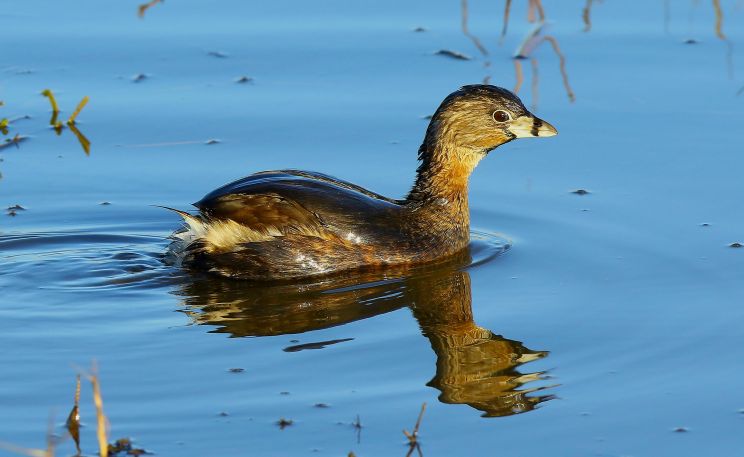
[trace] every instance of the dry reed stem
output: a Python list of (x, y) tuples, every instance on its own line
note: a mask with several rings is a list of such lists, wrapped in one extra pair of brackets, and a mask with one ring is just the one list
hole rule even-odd
[(584, 32), (589, 32), (592, 26), (591, 19), (591, 9), (593, 0), (586, 0), (586, 4), (582, 11), (582, 18), (585, 25)]
[(560, 70), (562, 77), (564, 86), (568, 97), (570, 102), (575, 102), (575, 95), (571, 87), (569, 82), (568, 77), (565, 66), (565, 58), (563, 54), (560, 49), (559, 45), (557, 41), (554, 37), (550, 36), (546, 36), (542, 39), (550, 42), (555, 52), (558, 56), (560, 61)]
[(85, 96), (79, 103), (74, 111), (67, 121), (67, 125), (74, 124), (75, 120), (83, 108), (85, 107), (89, 100), (89, 96)]
[(712, 0), (713, 5), (715, 12), (716, 19), (715, 28), (716, 36), (722, 40), (726, 40), (726, 37), (722, 30), (723, 22), (723, 14), (720, 3), (720, 0)]
[(97, 363), (93, 361), (91, 372), (90, 374), (84, 373), (86, 377), (91, 383), (93, 390), (93, 398), (96, 409), (97, 423), (97, 437), (99, 448), (99, 453), (100, 457), (108, 457), (108, 438), (107, 429), (108, 421), (103, 410), (103, 403), (98, 376)]
[(425, 401), (422, 406), (415, 425), (412, 432), (409, 433), (408, 431), (404, 429), (403, 432), (409, 441), (409, 450), (406, 457), (410, 457), (415, 449), (418, 453), (418, 455), (422, 457), (422, 453), (418, 439), (418, 434), (421, 423), (426, 407)]
[(68, 125), (71, 132), (75, 135), (84, 151), (88, 157), (90, 154), (90, 142), (77, 128), (74, 123)]
[(49, 416), (47, 429), (46, 440), (47, 442), (46, 455), (50, 457), (54, 457), (55, 451), (56, 439), (54, 433), (54, 415), (50, 414)]
[(479, 51), (485, 56), (488, 56), (488, 51), (482, 44), (478, 38), (470, 33), (468, 29), (468, 0), (461, 0), (461, 27), (463, 34), (471, 40)]
[(540, 22), (543, 22), (545, 19), (545, 15), (541, 0), (529, 0), (528, 13), (528, 22), (535, 22), (535, 12), (536, 10)]
[(55, 97), (50, 89), (44, 89), (46, 90), (42, 91), (42, 95), (48, 98), (50, 102), (52, 109), (52, 111), (56, 113), (60, 111), (59, 110)]
[(76, 388), (74, 398), (74, 405), (66, 421), (66, 427), (68, 432), (75, 442), (77, 453), (79, 455), (81, 454), (79, 428), (80, 428), (79, 403), (80, 399), (81, 381), (79, 373), (76, 380)]
[(536, 111), (538, 103), (539, 97), (539, 82), (538, 61), (535, 57), (531, 57), (530, 59), (532, 71), (532, 82), (531, 87), (532, 91), (531, 100), (531, 106), (533, 111)]
[(501, 36), (499, 42), (499, 44), (503, 43), (503, 41), (507, 32), (508, 25), (511, 5), (511, 0), (506, 0), (504, 13), (503, 16), (503, 24)]

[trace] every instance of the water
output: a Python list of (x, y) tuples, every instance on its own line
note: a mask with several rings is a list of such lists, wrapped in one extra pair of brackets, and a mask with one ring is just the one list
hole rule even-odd
[[(589, 32), (581, 13), (587, 2), (545, 2), (548, 29), (564, 56), (570, 98), (551, 41), (543, 41), (521, 65), (523, 100), (561, 132), (554, 139), (514, 142), (492, 153), (471, 178), (472, 220), (481, 234), (469, 259), (436, 270), (299, 287), (264, 289), (186, 274), (160, 262), (177, 217), (151, 205), (185, 208), (216, 186), (253, 171), (291, 167), (325, 172), (391, 196), (404, 195), (412, 181), (417, 150), (429, 115), (445, 95), (461, 85), (485, 80), (514, 89), (518, 73), (511, 55), (531, 29), (524, 2), (514, 2), (507, 34), (500, 47), (503, 3), (470, 0), (466, 35), (462, 32), (460, 2), (190, 2), (156, 4), (142, 21), (136, 17), (137, 1), (116, 3), (27, 1), (3, 8), (3, 62), (0, 66), (0, 117), (17, 118), (8, 133), (30, 136), (24, 143), (0, 149), (0, 204), (26, 207), (0, 221), (0, 406), (0, 440), (41, 448), (50, 411), (58, 432), (72, 403), (75, 373), (97, 360), (112, 439), (127, 436), (160, 455), (405, 455), (408, 451), (401, 429), (412, 429), (422, 403), (428, 403), (421, 427), (422, 452), (428, 457), (458, 455), (727, 455), (742, 449), (742, 283), (744, 251), (728, 245), (744, 239), (741, 141), (744, 7), (737, 1), (721, 1), (721, 36), (717, 36), (715, 2), (592, 2)], [(58, 135), (48, 127), (49, 103), (39, 92), (52, 88), (66, 120), (83, 95), (91, 100), (79, 116), (78, 129), (91, 143), (89, 156), (68, 128)], [(84, 452), (95, 453), (94, 411), (86, 385), (82, 405)], [(474, 60), (462, 61), (433, 54), (442, 48), (470, 55)], [(295, 422), (282, 430), (275, 424), (281, 417)], [(67, 440), (58, 454), (74, 454)]]

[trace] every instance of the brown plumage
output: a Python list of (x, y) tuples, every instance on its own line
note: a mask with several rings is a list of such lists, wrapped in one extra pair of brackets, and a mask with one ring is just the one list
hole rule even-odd
[(179, 211), (187, 225), (173, 235), (168, 257), (178, 264), (193, 266), (226, 276), (254, 280), (290, 280), (332, 274), (342, 271), (379, 268), (440, 261), (463, 250), (469, 241), (468, 179), (478, 162), (495, 148), (516, 138), (556, 135), (556, 129), (529, 113), (516, 95), (505, 89), (488, 85), (470, 85), (450, 94), (442, 103), (433, 116), (419, 151), (420, 164), (413, 188), (404, 200), (393, 200), (340, 180), (318, 173), (291, 170), (260, 172), (228, 184), (210, 193), (197, 203), (198, 216)]

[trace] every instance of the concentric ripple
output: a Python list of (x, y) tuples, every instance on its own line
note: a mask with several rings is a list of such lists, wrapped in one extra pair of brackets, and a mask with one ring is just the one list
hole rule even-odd
[[(168, 242), (166, 236), (89, 232), (49, 232), (15, 233), (0, 235), (0, 260), (4, 265), (0, 274), (1, 279), (15, 285), (32, 284), (36, 287), (67, 289), (89, 289), (130, 287), (149, 288), (177, 283), (185, 279), (184, 272), (166, 265), (161, 261)], [(473, 231), (469, 256), (458, 264), (458, 268), (469, 268), (489, 262), (510, 249), (510, 243), (504, 238), (481, 231)]]

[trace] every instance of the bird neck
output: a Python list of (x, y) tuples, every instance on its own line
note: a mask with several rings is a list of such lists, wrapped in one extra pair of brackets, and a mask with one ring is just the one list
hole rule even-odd
[(414, 185), (407, 198), (408, 201), (442, 206), (455, 209), (459, 212), (468, 212), (468, 181), (473, 170), (482, 157), (482, 153), (471, 149), (435, 142), (432, 146), (424, 142), (419, 151), (419, 156), (421, 163), (418, 168)]

